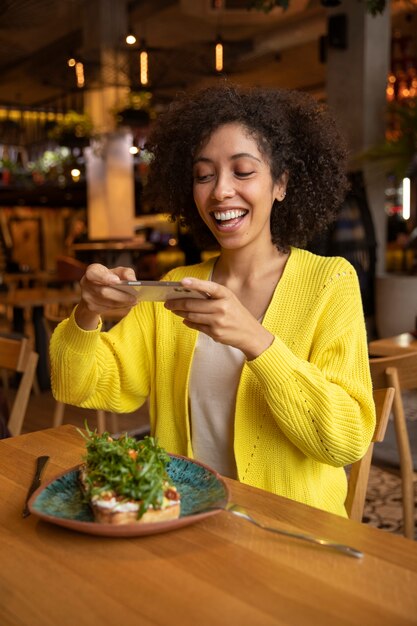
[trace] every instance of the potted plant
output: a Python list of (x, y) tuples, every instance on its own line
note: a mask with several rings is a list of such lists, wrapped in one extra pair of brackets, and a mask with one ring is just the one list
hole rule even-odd
[(29, 163), (28, 168), (32, 175), (33, 182), (38, 186), (47, 182), (54, 184), (59, 184), (63, 182), (66, 172), (70, 167), (73, 161), (69, 147), (63, 146), (57, 148), (54, 150), (47, 150), (36, 160)]
[(119, 126), (128, 126), (131, 128), (146, 128), (155, 117), (156, 114), (152, 105), (152, 93), (145, 91), (138, 92), (131, 92), (122, 106), (114, 110), (116, 121)]
[(49, 138), (56, 140), (61, 145), (69, 147), (83, 147), (89, 144), (89, 139), (91, 138), (93, 130), (93, 124), (90, 118), (87, 114), (83, 114), (72, 111), (68, 111), (63, 117), (61, 121), (57, 122), (55, 126), (48, 133)]
[(386, 168), (387, 172), (394, 173), (399, 180), (407, 176), (409, 177), (417, 175), (417, 96), (404, 101), (391, 103), (388, 107), (388, 113), (391, 127), (388, 131), (385, 140), (381, 143), (369, 149), (363, 154), (363, 158), (374, 161), (378, 161)]

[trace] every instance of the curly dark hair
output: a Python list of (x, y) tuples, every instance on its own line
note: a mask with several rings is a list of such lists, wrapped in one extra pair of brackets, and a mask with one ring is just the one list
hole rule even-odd
[(333, 220), (347, 190), (346, 163), (346, 147), (333, 119), (324, 108), (311, 97), (300, 92), (280, 89), (243, 88), (227, 83), (219, 86), (211, 87), (184, 96), (171, 104), (167, 111), (159, 117), (151, 133), (146, 147), (153, 153), (145, 195), (156, 210), (170, 213), (172, 218), (189, 227), (197, 242), (203, 246), (212, 243), (214, 238), (200, 217), (193, 198), (193, 160), (197, 151), (217, 128), (227, 123), (239, 122), (253, 135), (261, 152), (269, 162), (273, 180), (277, 181), (285, 171), (289, 176), (284, 202), (274, 202), (271, 214), (272, 241), (279, 250), (287, 250), (289, 246), (304, 246)]

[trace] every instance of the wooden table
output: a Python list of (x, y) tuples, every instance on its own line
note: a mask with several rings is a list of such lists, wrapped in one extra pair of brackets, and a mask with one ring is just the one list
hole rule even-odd
[(57, 275), (55, 271), (35, 270), (37, 271), (21, 272), (16, 272), (5, 273), (3, 276), (3, 283), (11, 289), (19, 288), (18, 287), (28, 288), (32, 285), (44, 285), (48, 283), (55, 282), (58, 280)]
[(417, 542), (338, 517), (230, 480), (231, 499), (243, 505), (263, 522), (315, 534), (358, 547), (366, 556), (359, 560), (301, 542), (270, 534), (225, 512), (170, 533), (126, 539), (104, 538), (77, 533), (39, 520), (33, 516), (23, 519), (21, 514), (26, 491), (31, 481), (36, 456), (46, 454), (51, 456), (44, 480), (78, 463), (83, 449), (82, 439), (73, 426), (67, 425), (0, 441), (0, 626), (144, 626), (219, 626), (321, 625), (396, 626), (417, 624)]
[(145, 240), (141, 235), (133, 239), (118, 241), (105, 241), (76, 243), (71, 246), (72, 251), (82, 260), (88, 264), (94, 262), (101, 263), (109, 267), (115, 267), (121, 265), (130, 266), (134, 266), (144, 254), (152, 252), (155, 250), (154, 244)]
[(17, 308), (25, 309), (44, 305), (57, 303), (68, 304), (78, 301), (80, 296), (80, 292), (74, 289), (70, 289), (66, 288), (60, 289), (45, 287), (36, 287), (32, 288), (20, 288), (5, 292), (0, 293), (0, 304)]
[(57, 303), (66, 304), (74, 304), (79, 301), (80, 295), (79, 291), (67, 288), (59, 289), (44, 287), (15, 289), (9, 292), (4, 292), (0, 293), (0, 305), (13, 308), (13, 332), (22, 334), (26, 333), (25, 320), (31, 312), (32, 329), (29, 335), (33, 335), (35, 349), (39, 355), (39, 359), (37, 369), (37, 377), (40, 388), (43, 390), (49, 388), (49, 370), (47, 360), (47, 340), (46, 333), (43, 322), (43, 307), (48, 304), (53, 304)]
[(82, 243), (76, 243), (72, 244), (71, 249), (75, 251), (114, 251), (118, 252), (123, 251), (133, 251), (131, 250), (145, 251), (154, 250), (154, 246), (151, 242), (147, 242), (144, 238), (139, 237), (135, 239), (118, 241), (102, 241), (94, 242), (94, 241)]
[(407, 332), (394, 336), (371, 341), (368, 346), (370, 356), (389, 356), (404, 353), (417, 352), (417, 336)]

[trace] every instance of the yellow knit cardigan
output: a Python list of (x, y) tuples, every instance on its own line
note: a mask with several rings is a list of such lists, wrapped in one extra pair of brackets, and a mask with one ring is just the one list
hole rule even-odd
[[(344, 467), (363, 456), (371, 440), (375, 424), (375, 414), (368, 360), (366, 335), (360, 294), (356, 272), (345, 259), (320, 257), (303, 250), (293, 248), (262, 323), (275, 337), (271, 346), (257, 358), (244, 364), (237, 392), (234, 437), (234, 449), (239, 480), (315, 507), (346, 516), (344, 507), (347, 485)], [(138, 303), (123, 320), (108, 332), (82, 330), (77, 325), (73, 315), (58, 326), (53, 335), (51, 345), (52, 389), (57, 400), (89, 408), (101, 408), (117, 412), (133, 412), (150, 396), (151, 431), (168, 451), (193, 457), (188, 408), (188, 384), (197, 332), (184, 326), (181, 319), (165, 309), (162, 303)], [(204, 263), (175, 269), (165, 278), (176, 281), (188, 275), (206, 280), (211, 274), (214, 258)]]

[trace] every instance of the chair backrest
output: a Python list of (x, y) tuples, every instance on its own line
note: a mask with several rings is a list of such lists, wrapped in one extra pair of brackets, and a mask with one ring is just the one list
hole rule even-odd
[(399, 387), (402, 391), (407, 390), (417, 389), (417, 352), (408, 352), (389, 356), (370, 359), (371, 374), (374, 387), (387, 386), (387, 380), (392, 380), (393, 384), (389, 386), (394, 386), (395, 373), (391, 370), (395, 369), (397, 373)]
[(404, 522), (404, 533), (406, 537), (413, 539), (415, 535), (414, 508), (414, 488), (413, 483), (414, 479), (413, 462), (407, 425), (402, 396), (402, 391), (411, 390), (417, 390), (417, 352), (415, 352), (370, 359), (370, 365), (371, 375), (374, 387), (389, 386), (395, 388), (395, 395), (393, 405), (394, 424), (400, 469)]
[(46, 330), (49, 338), (55, 328), (60, 322), (69, 317), (75, 305), (73, 303), (69, 304), (55, 303), (49, 303), (45, 304), (43, 317), (46, 322)]
[(10, 413), (8, 424), (8, 429), (13, 436), (19, 435), (21, 431), (27, 406), (35, 375), (38, 358), (38, 354), (31, 349), (27, 338), (16, 339), (0, 337), (0, 369), (4, 369), (16, 372), (22, 374), (15, 398)]
[(374, 443), (383, 441), (392, 407), (395, 394), (395, 391), (393, 387), (374, 389), (373, 395), (376, 409), (376, 424), (373, 439), (365, 455), (359, 460), (351, 465), (348, 483), (348, 491), (345, 506), (349, 518), (358, 521), (362, 521), (368, 483), (373, 451)]
[(385, 386), (392, 386), (396, 391), (393, 405), (394, 423), (398, 449), (398, 453), (402, 470), (406, 469), (407, 472), (413, 473), (413, 464), (404, 408), (402, 396), (402, 391), (409, 390), (417, 390), (417, 352), (370, 359), (370, 363), (371, 375), (374, 387)]
[(78, 283), (81, 279), (85, 273), (87, 266), (88, 265), (70, 256), (61, 255), (56, 257), (56, 267), (57, 277), (59, 281), (70, 283)]

